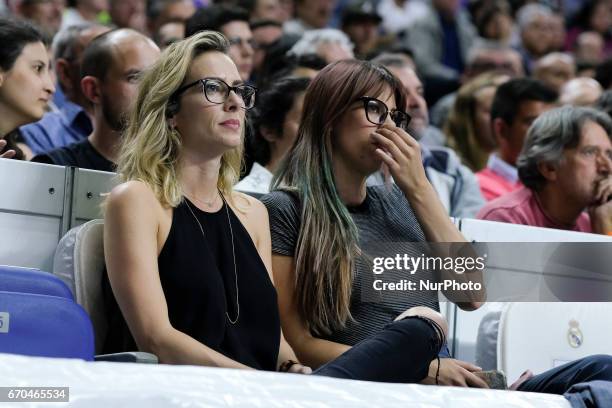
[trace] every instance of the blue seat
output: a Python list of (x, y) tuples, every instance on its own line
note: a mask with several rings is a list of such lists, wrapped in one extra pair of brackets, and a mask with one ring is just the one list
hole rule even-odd
[(60, 297), (28, 293), (6, 292), (0, 291), (0, 353), (7, 353), (34, 356), (68, 358), (77, 358), (93, 362), (94, 356), (94, 338), (92, 325), (90, 319), (81, 307), (73, 301), (64, 297)]
[(46, 295), (66, 298), (67, 299), (74, 300), (72, 293), (66, 284), (53, 274), (35, 269), (11, 266), (0, 265), (0, 291), (11, 292), (17, 292)]

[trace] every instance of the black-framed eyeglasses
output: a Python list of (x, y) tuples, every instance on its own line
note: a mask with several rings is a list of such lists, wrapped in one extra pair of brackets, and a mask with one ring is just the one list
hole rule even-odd
[(255, 103), (255, 97), (257, 92), (257, 88), (244, 84), (233, 86), (228, 85), (226, 82), (219, 78), (202, 78), (181, 87), (174, 93), (172, 99), (176, 99), (184, 92), (188, 89), (198, 84), (202, 84), (202, 91), (209, 102), (216, 104), (221, 104), (225, 103), (231, 91), (240, 97), (244, 104), (243, 109), (251, 109)]
[(367, 120), (371, 123), (380, 126), (384, 124), (389, 114), (396, 126), (408, 131), (408, 126), (411, 120), (411, 116), (405, 112), (397, 109), (390, 110), (385, 103), (376, 98), (367, 96), (364, 96), (357, 99), (363, 102), (363, 106), (365, 111)]

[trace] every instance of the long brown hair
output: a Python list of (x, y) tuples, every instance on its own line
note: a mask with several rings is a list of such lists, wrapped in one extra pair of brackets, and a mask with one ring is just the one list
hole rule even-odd
[(447, 136), (448, 144), (452, 149), (456, 151), (464, 163), (474, 171), (480, 170), (486, 166), (487, 159), (491, 152), (483, 147), (480, 143), (476, 134), (477, 130), (475, 126), (477, 101), (476, 97), (479, 92), (486, 88), (492, 87), (496, 88), (509, 78), (506, 74), (495, 72), (486, 72), (474, 78), (459, 89), (454, 105), (444, 126), (444, 132)]
[(332, 329), (342, 328), (351, 317), (350, 310), (354, 262), (359, 250), (357, 228), (337, 191), (332, 166), (332, 139), (337, 125), (342, 117), (360, 96), (378, 97), (389, 89), (393, 92), (397, 106), (405, 106), (406, 97), (401, 83), (383, 66), (370, 62), (354, 60), (342, 60), (327, 66), (313, 79), (305, 94), (303, 113), (295, 144), (284, 160), (273, 182), (273, 188), (297, 192), (301, 202), (301, 225), (295, 251), (295, 287), (299, 313), (314, 334), (329, 333)]

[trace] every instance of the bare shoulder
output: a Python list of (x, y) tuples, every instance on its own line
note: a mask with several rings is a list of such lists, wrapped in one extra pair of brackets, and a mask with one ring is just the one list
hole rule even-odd
[(267, 209), (263, 203), (257, 199), (244, 193), (232, 191), (232, 197), (237, 215), (241, 221), (256, 245), (266, 240), (266, 234), (269, 234), (269, 222)]
[(152, 217), (157, 218), (157, 216), (163, 209), (159, 201), (150, 187), (144, 182), (132, 180), (121, 184), (112, 189), (106, 203), (106, 213), (110, 212), (129, 213), (134, 215), (135, 217), (139, 215), (148, 218)]
[(262, 202), (256, 198), (241, 192), (233, 191), (232, 194), (233, 199), (239, 211), (241, 211), (244, 215), (248, 217), (257, 219), (261, 217), (265, 217), (267, 221), (268, 214), (266, 206)]

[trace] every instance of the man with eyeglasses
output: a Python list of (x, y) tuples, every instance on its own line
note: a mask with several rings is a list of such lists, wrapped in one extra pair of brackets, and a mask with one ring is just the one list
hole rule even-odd
[(254, 52), (255, 44), (249, 24), (249, 17), (248, 12), (240, 8), (221, 4), (198, 10), (186, 23), (186, 38), (200, 31), (207, 30), (211, 30), (220, 32), (226, 36), (230, 42), (230, 46), (228, 54), (237, 67), (242, 80), (246, 82), (250, 79), (253, 68)]
[(478, 214), (478, 218), (487, 220), (557, 229), (612, 235), (612, 122), (607, 115), (592, 108), (566, 106), (548, 111), (537, 118), (530, 128), (520, 155), (517, 160), (518, 174), (523, 186), (488, 203)]

